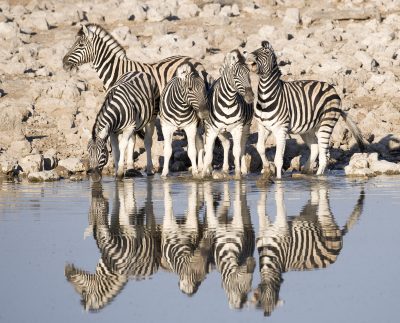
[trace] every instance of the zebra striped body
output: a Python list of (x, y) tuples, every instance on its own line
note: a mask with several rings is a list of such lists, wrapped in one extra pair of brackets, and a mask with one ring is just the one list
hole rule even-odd
[[(92, 137), (88, 145), (90, 168), (99, 174), (107, 161), (106, 155), (108, 155), (106, 144), (107, 138), (110, 137), (116, 172), (116, 176), (120, 178), (124, 176), (125, 151), (128, 147), (127, 160), (128, 169), (133, 167), (133, 152), (135, 143), (134, 134), (142, 129), (149, 123), (153, 116), (155, 107), (155, 100), (158, 89), (153, 78), (148, 74), (140, 72), (128, 72), (119, 79), (117, 83), (109, 89), (104, 102), (96, 118), (92, 133)], [(150, 146), (145, 148), (150, 150)]]
[(197, 158), (196, 140), (199, 147), (199, 166), (202, 167), (202, 138), (197, 133), (199, 121), (208, 117), (208, 111), (206, 87), (202, 79), (197, 72), (193, 65), (185, 63), (178, 68), (176, 76), (169, 81), (161, 96), (160, 113), (161, 126), (164, 138), (164, 168), (161, 176), (167, 176), (169, 168), (169, 163), (172, 152), (172, 137), (175, 130), (179, 129), (183, 129), (187, 135), (188, 147), (188, 155), (192, 164), (192, 171), (193, 175), (197, 175), (198, 170), (196, 156)]
[[(126, 51), (105, 29), (98, 25), (94, 24), (88, 24), (82, 27), (77, 34), (77, 38), (75, 42), (63, 59), (63, 68), (68, 71), (77, 68), (82, 65), (88, 63), (92, 64), (103, 84), (104, 88), (107, 90), (117, 82), (121, 76), (128, 72), (135, 71), (149, 73), (155, 80), (158, 87), (158, 93), (160, 94), (169, 80), (173, 77), (178, 67), (183, 63), (191, 63), (203, 78), (207, 88), (213, 79), (206, 73), (201, 63), (189, 57), (181, 56), (173, 56), (151, 64), (133, 61), (126, 56)], [(146, 171), (149, 175), (153, 173), (153, 166), (150, 152), (147, 147), (151, 148), (154, 129), (154, 119), (146, 128), (144, 141), (146, 146), (147, 162)], [(156, 105), (154, 113), (157, 114), (159, 110), (159, 97), (156, 97)]]
[(179, 275), (179, 287), (181, 291), (190, 296), (197, 292), (199, 286), (205, 278), (208, 271), (208, 256), (211, 246), (208, 241), (202, 238), (201, 227), (197, 216), (199, 207), (198, 187), (199, 183), (192, 183), (190, 192), (188, 196), (188, 209), (185, 223), (180, 223), (174, 214), (172, 202), (170, 183), (164, 182), (164, 192), (165, 214), (163, 221), (162, 242), (161, 241), (162, 255), (162, 263), (164, 268)]
[(231, 221), (228, 220), (228, 214), (230, 206), (229, 187), (229, 183), (224, 182), (224, 198), (223, 203), (216, 216), (214, 209), (214, 203), (209, 182), (204, 183), (204, 194), (206, 203), (207, 211), (208, 236), (212, 237), (213, 245), (213, 255), (216, 267), (220, 273), (222, 278), (222, 286), (226, 293), (230, 307), (235, 309), (242, 308), (247, 299), (247, 295), (251, 289), (253, 273), (255, 266), (255, 261), (253, 257), (254, 247), (254, 231), (252, 227), (250, 213), (245, 196), (244, 188), (240, 182), (235, 182), (235, 197), (233, 203), (233, 217)]
[(352, 225), (357, 221), (361, 214), (363, 206), (364, 195), (361, 191), (359, 199), (345, 227), (341, 230), (336, 223), (329, 206), (328, 191), (324, 185), (314, 184), (311, 188), (311, 198), (298, 217), (287, 219), (286, 214), (282, 186), (278, 184), (275, 195), (277, 213), (276, 220), (272, 223), (269, 217), (265, 215), (266, 197), (266, 191), (261, 192), (258, 207), (260, 230), (257, 240), (257, 246), (259, 254), (260, 272), (261, 282), (254, 294), (258, 306), (264, 310), (264, 314), (269, 316), (279, 303), (279, 293), (282, 281), (282, 274), (289, 271), (300, 271), (324, 268), (335, 262), (343, 246), (343, 236)]
[[(101, 258), (93, 274), (77, 268), (73, 265), (66, 265), (65, 274), (68, 281), (72, 283), (75, 289), (82, 296), (82, 303), (86, 310), (98, 310), (107, 305), (120, 292), (129, 279), (145, 279), (157, 272), (160, 261), (160, 240), (151, 206), (147, 200), (144, 210), (136, 210), (132, 183), (127, 182), (116, 187), (116, 199), (110, 225), (108, 221), (108, 202), (102, 195), (101, 187), (92, 188), (92, 200), (89, 215), (89, 223), (98, 247), (101, 253)], [(133, 223), (134, 219), (138, 223)], [(143, 222), (146, 217), (146, 223)]]
[(272, 132), (276, 139), (276, 149), (275, 162), (277, 177), (281, 178), (286, 135), (289, 133), (300, 134), (305, 143), (311, 148), (310, 157), (304, 168), (305, 171), (311, 173), (315, 161), (319, 154), (319, 167), (316, 175), (323, 174), (327, 165), (329, 142), (334, 127), (340, 116), (344, 118), (361, 148), (363, 146), (361, 134), (356, 126), (341, 108), (341, 100), (333, 86), (325, 82), (313, 81), (300, 81), (286, 82), (280, 79), (281, 75), (273, 49), (267, 41), (262, 41), (262, 47), (248, 55), (247, 61), (259, 75), (258, 96), (254, 111), (254, 116), (259, 125), (259, 134), (257, 148), (263, 161), (264, 171), (269, 172), (269, 163), (265, 156), (265, 138)]
[[(206, 152), (203, 173), (204, 177), (209, 170), (212, 160), (212, 154), (216, 137), (221, 133), (231, 132), (233, 139), (233, 151), (235, 162), (235, 173), (238, 178), (241, 173), (246, 174), (247, 170), (244, 161), (241, 165), (241, 160), (243, 156), (246, 142), (253, 114), (253, 103), (254, 95), (251, 88), (249, 70), (245, 64), (245, 60), (238, 50), (234, 50), (226, 55), (223, 66), (220, 71), (221, 77), (214, 82), (209, 93), (210, 111), (210, 115), (206, 122), (205, 128), (206, 134)], [(229, 147), (224, 147), (224, 163), (223, 170), (228, 172), (227, 150)]]

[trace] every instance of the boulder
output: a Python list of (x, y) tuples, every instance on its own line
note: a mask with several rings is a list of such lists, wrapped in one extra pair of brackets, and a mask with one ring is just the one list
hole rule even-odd
[(19, 160), (19, 164), (22, 168), (23, 172), (27, 174), (34, 172), (38, 172), (43, 170), (44, 163), (43, 156), (40, 154), (33, 154), (35, 155), (30, 155), (26, 156)]
[(85, 168), (83, 163), (81, 159), (77, 158), (68, 158), (59, 161), (58, 165), (64, 167), (69, 171), (74, 173), (77, 172), (81, 172), (85, 171)]
[(28, 180), (31, 182), (55, 181), (60, 180), (60, 176), (53, 170), (49, 170), (51, 171), (30, 172), (28, 176)]

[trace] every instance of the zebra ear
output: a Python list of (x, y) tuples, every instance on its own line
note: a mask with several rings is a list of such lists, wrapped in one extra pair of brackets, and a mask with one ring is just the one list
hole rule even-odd
[(179, 66), (177, 70), (176, 75), (177, 77), (183, 79), (188, 75), (190, 74), (191, 69), (189, 65), (188, 64), (184, 64), (180, 66)]
[(268, 41), (264, 40), (263, 42), (262, 40), (261, 46), (266, 49), (273, 50), (273, 49), (272, 47)]
[(107, 125), (97, 134), (97, 138), (98, 137), (102, 139), (106, 138), (108, 136), (109, 132), (109, 125)]
[(230, 52), (226, 55), (225, 60), (224, 62), (226, 66), (231, 67), (236, 63), (239, 61), (239, 56), (237, 55), (241, 54), (234, 50)]
[(90, 31), (86, 25), (82, 25), (82, 31), (84, 35), (88, 38), (90, 38), (91, 37), (93, 33)]

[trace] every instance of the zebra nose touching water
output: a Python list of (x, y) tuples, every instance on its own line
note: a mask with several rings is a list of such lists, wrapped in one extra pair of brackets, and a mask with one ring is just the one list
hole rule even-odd
[(310, 149), (310, 156), (304, 167), (305, 173), (312, 173), (314, 161), (319, 155), (319, 166), (316, 175), (322, 175), (327, 165), (327, 158), (330, 138), (334, 127), (340, 116), (344, 119), (361, 149), (364, 145), (360, 131), (341, 107), (341, 100), (333, 86), (327, 83), (318, 81), (298, 81), (286, 82), (280, 79), (281, 74), (274, 51), (268, 41), (263, 41), (260, 48), (249, 54), (246, 61), (250, 65), (251, 69), (259, 75), (258, 96), (253, 115), (258, 123), (258, 136), (257, 149), (262, 159), (264, 171), (269, 173), (270, 169), (269, 163), (265, 156), (265, 139), (272, 132), (276, 139), (276, 152), (274, 161), (276, 168), (276, 178), (281, 178), (286, 137), (287, 133), (299, 134)]
[[(108, 152), (106, 146), (106, 142), (109, 136), (112, 147), (112, 151), (115, 165), (116, 177), (121, 178), (124, 176), (125, 153), (127, 149), (127, 165), (128, 169), (133, 169), (133, 154), (135, 143), (135, 133), (146, 127), (154, 116), (155, 102), (156, 95), (158, 88), (152, 76), (146, 73), (138, 72), (128, 72), (120, 78), (118, 82), (108, 91), (106, 97), (102, 106), (96, 117), (92, 132), (92, 137), (88, 143), (88, 147), (90, 170), (92, 174), (92, 180), (97, 181), (101, 178), (101, 172), (108, 159)], [(146, 151), (151, 155), (151, 146), (147, 146)]]
[(204, 82), (192, 64), (188, 63), (184, 63), (177, 69), (176, 76), (169, 81), (161, 95), (160, 104), (160, 114), (161, 126), (164, 138), (164, 166), (162, 174), (163, 177), (167, 176), (169, 169), (169, 163), (172, 152), (172, 137), (175, 130), (179, 129), (183, 129), (186, 133), (188, 144), (188, 153), (192, 166), (192, 173), (194, 176), (198, 174), (197, 153), (199, 149), (199, 166), (202, 167), (202, 138), (197, 134), (199, 122), (207, 118), (209, 113), (208, 108), (206, 87)]
[[(205, 122), (206, 143), (204, 165), (202, 173), (203, 177), (207, 175), (211, 166), (215, 139), (220, 133), (231, 132), (233, 139), (233, 152), (235, 163), (235, 176), (239, 177), (243, 174), (247, 173), (246, 165), (242, 159), (250, 127), (253, 114), (253, 103), (254, 95), (251, 88), (250, 75), (250, 71), (246, 65), (244, 56), (236, 49), (226, 55), (223, 65), (220, 70), (220, 78), (215, 81), (209, 93), (210, 111), (210, 116)], [(227, 167), (227, 150), (229, 146), (224, 145), (224, 163)]]

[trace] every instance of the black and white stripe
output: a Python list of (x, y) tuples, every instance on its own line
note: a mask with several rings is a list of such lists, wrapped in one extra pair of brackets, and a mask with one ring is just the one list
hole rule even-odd
[(330, 208), (328, 195), (329, 191), (325, 184), (311, 184), (311, 198), (298, 216), (287, 219), (282, 185), (277, 184), (275, 196), (277, 215), (273, 223), (266, 213), (266, 191), (261, 192), (258, 205), (259, 223), (259, 235), (257, 239), (257, 245), (259, 256), (261, 282), (254, 293), (254, 300), (257, 307), (264, 310), (264, 315), (269, 316), (276, 307), (280, 304), (279, 297), (280, 288), (283, 281), (282, 274), (289, 271), (301, 271), (318, 269), (327, 267), (335, 262), (343, 246), (343, 237), (358, 220), (361, 215), (364, 203), (364, 194), (362, 190), (355, 206), (344, 227), (340, 229), (336, 223)]
[(199, 222), (198, 213), (200, 206), (199, 192), (198, 188), (200, 184), (194, 182), (190, 184), (190, 190), (188, 194), (188, 207), (186, 216), (183, 221), (174, 214), (171, 192), (171, 183), (165, 181), (164, 185), (164, 197), (165, 215), (163, 219), (162, 238), (161, 246), (162, 252), (162, 258), (161, 262), (164, 269), (176, 273), (179, 277), (179, 287), (182, 292), (190, 296), (196, 293), (201, 283), (205, 278), (208, 271), (208, 261), (211, 245), (208, 240), (202, 237), (202, 226)]
[(204, 183), (204, 196), (206, 204), (207, 233), (205, 233), (208, 239), (212, 239), (213, 249), (213, 257), (217, 270), (220, 272), (222, 280), (222, 286), (226, 293), (230, 307), (236, 309), (242, 308), (244, 304), (247, 300), (247, 296), (251, 289), (253, 274), (255, 266), (255, 260), (253, 256), (255, 245), (255, 236), (251, 221), (250, 211), (247, 204), (245, 188), (244, 184), (237, 181), (235, 184), (235, 189), (232, 212), (233, 216), (231, 220), (227, 219), (231, 204), (231, 200), (229, 192), (229, 182), (224, 182), (224, 197), (216, 215), (214, 208), (214, 202), (210, 182)]
[[(158, 86), (159, 93), (161, 93), (167, 83), (174, 75), (178, 67), (183, 63), (191, 63), (195, 68), (203, 79), (208, 89), (212, 80), (211, 76), (207, 74), (201, 63), (189, 57), (183, 56), (177, 56), (169, 57), (155, 63), (144, 63), (135, 61), (128, 58), (125, 50), (114, 38), (109, 32), (99, 25), (95, 24), (83, 25), (76, 36), (76, 40), (68, 52), (63, 59), (63, 68), (68, 71), (87, 63), (91, 63), (96, 71), (106, 90), (113, 86), (122, 75), (131, 71), (138, 71), (147, 73), (153, 76)], [(146, 129), (144, 139), (146, 147), (151, 147), (154, 130), (154, 122), (152, 121)], [(153, 166), (151, 157), (147, 152), (147, 165), (146, 170), (147, 174), (153, 174)], [(159, 97), (156, 97), (156, 104), (155, 115), (159, 110)]]
[[(97, 179), (102, 169), (107, 161), (108, 152), (106, 146), (107, 139), (110, 138), (115, 165), (116, 176), (121, 178), (124, 174), (125, 151), (127, 148), (127, 165), (128, 169), (133, 168), (133, 154), (135, 142), (135, 138), (134, 134), (147, 126), (154, 115), (155, 105), (155, 101), (158, 91), (154, 78), (150, 74), (139, 72), (128, 72), (120, 78), (114, 86), (109, 89), (103, 104), (97, 115), (92, 132), (92, 137), (88, 143), (88, 147), (90, 168), (93, 174), (93, 179)], [(145, 147), (149, 157), (151, 160), (151, 147)]]
[(307, 172), (312, 172), (313, 165), (319, 154), (319, 167), (316, 175), (324, 174), (327, 164), (329, 142), (334, 127), (340, 116), (344, 118), (360, 147), (363, 148), (363, 142), (360, 132), (357, 127), (341, 108), (341, 100), (333, 86), (325, 82), (313, 81), (300, 81), (286, 82), (280, 79), (281, 75), (273, 49), (267, 41), (262, 41), (262, 47), (248, 55), (247, 61), (259, 76), (258, 95), (257, 103), (254, 110), (254, 115), (259, 124), (259, 134), (257, 148), (263, 161), (264, 171), (269, 171), (269, 163), (265, 156), (265, 140), (271, 131), (276, 139), (276, 153), (274, 162), (276, 167), (277, 178), (281, 178), (286, 135), (289, 133), (300, 134), (305, 143), (311, 148), (310, 158), (303, 169)]
[(65, 268), (65, 275), (67, 279), (81, 296), (81, 302), (86, 310), (94, 311), (99, 310), (111, 302), (114, 297), (119, 294), (129, 279), (139, 280), (147, 278), (157, 272), (160, 262), (160, 233), (157, 227), (152, 209), (151, 194), (151, 184), (148, 185), (147, 200), (143, 208), (137, 211), (132, 181), (124, 183), (116, 183), (116, 195), (110, 223), (108, 217), (108, 201), (104, 198), (101, 186), (98, 182), (92, 188), (92, 197), (89, 215), (89, 225), (101, 254), (95, 273), (91, 273), (80, 269), (69, 263)]
[[(205, 158), (203, 172), (203, 177), (208, 173), (211, 165), (215, 140), (218, 135), (230, 132), (233, 138), (233, 153), (235, 161), (235, 174), (238, 178), (242, 174), (247, 173), (246, 165), (241, 160), (243, 156), (246, 142), (253, 114), (253, 102), (254, 96), (251, 87), (249, 70), (245, 63), (245, 59), (238, 50), (234, 50), (226, 55), (223, 65), (220, 70), (221, 77), (214, 82), (209, 93), (210, 111), (210, 115), (205, 124), (206, 137)], [(228, 172), (228, 151), (229, 145), (224, 145), (224, 163), (223, 170)]]
[(164, 138), (164, 168), (161, 176), (167, 176), (169, 168), (169, 163), (172, 152), (172, 138), (174, 131), (183, 129), (186, 133), (188, 144), (188, 155), (192, 164), (192, 175), (198, 174), (197, 154), (196, 143), (199, 150), (199, 168), (202, 168), (202, 139), (198, 132), (198, 127), (199, 121), (208, 117), (207, 91), (204, 82), (192, 64), (188, 63), (184, 63), (177, 69), (176, 76), (169, 81), (161, 94), (160, 105), (160, 118), (162, 130)]

